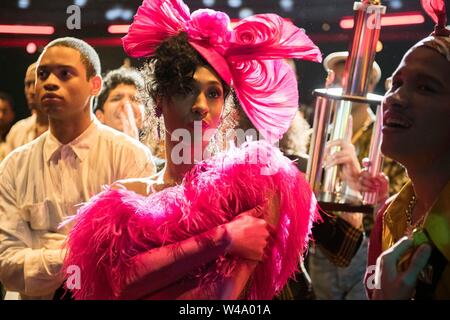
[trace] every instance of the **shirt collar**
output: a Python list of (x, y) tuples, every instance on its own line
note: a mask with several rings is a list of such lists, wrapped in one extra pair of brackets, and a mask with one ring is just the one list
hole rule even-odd
[[(429, 212), (424, 223), (424, 227), (433, 243), (450, 262), (450, 182), (448, 182), (445, 188), (441, 191)], [(406, 224), (406, 217), (405, 210), (414, 192), (412, 184), (410, 180), (402, 189), (393, 202), (389, 205), (384, 218), (386, 226), (388, 230), (384, 230), (383, 248), (390, 247), (395, 242), (399, 240), (405, 234)]]
[(64, 148), (70, 148), (78, 158), (82, 161), (85, 159), (88, 154), (89, 150), (93, 147), (97, 140), (98, 134), (98, 128), (100, 124), (98, 120), (94, 118), (88, 128), (76, 138), (70, 142), (64, 145), (48, 130), (48, 134), (45, 141), (44, 146), (44, 157), (47, 162), (51, 160), (54, 156)]
[(406, 209), (409, 202), (414, 192), (413, 186), (411, 181), (409, 180), (403, 187), (395, 198), (388, 207), (384, 216), (384, 224), (387, 229), (382, 233), (384, 233), (383, 248), (386, 249), (393, 245), (397, 241), (404, 236), (407, 226), (406, 213)]
[(445, 188), (439, 195), (435, 203), (429, 213), (427, 218), (425, 222), (425, 228), (434, 244), (441, 252), (445, 256), (448, 261), (450, 261), (450, 182), (448, 182)]

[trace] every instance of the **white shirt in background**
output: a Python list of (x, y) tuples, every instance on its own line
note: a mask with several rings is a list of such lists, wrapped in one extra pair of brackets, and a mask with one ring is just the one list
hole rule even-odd
[(62, 284), (62, 278), (58, 276), (63, 259), (64, 252), (62, 245), (71, 226), (58, 227), (66, 217), (75, 214), (80, 203), (85, 202), (102, 190), (102, 186), (110, 184), (119, 179), (151, 176), (156, 172), (150, 151), (144, 145), (120, 132), (101, 124), (98, 120), (94, 120), (88, 129), (72, 142), (63, 145), (48, 131), (33, 141), (15, 150), (6, 157), (0, 165), (0, 279), (8, 291), (20, 291), (22, 298), (43, 299), (51, 299), (56, 289)]
[(5, 139), (7, 144), (8, 149), (8, 153), (17, 148), (27, 143), (32, 141), (37, 138), (36, 133), (37, 132), (36, 127), (36, 116), (37, 115), (33, 114), (29, 117), (21, 120), (14, 124), (11, 128), (8, 134)]

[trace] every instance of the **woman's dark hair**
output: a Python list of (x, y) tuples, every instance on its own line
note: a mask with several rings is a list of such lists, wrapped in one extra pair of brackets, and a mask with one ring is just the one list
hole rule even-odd
[[(174, 94), (187, 92), (192, 83), (193, 77), (197, 67), (202, 66), (212, 67), (188, 42), (187, 34), (183, 32), (178, 35), (167, 39), (161, 43), (153, 56), (148, 59), (141, 72), (145, 80), (146, 87), (143, 94), (147, 100), (146, 117), (143, 136), (141, 141), (145, 143), (151, 147), (153, 153), (163, 156), (164, 152), (164, 147), (161, 143), (164, 136), (164, 123), (161, 117), (161, 111), (157, 105), (159, 99), (173, 96)], [(250, 128), (254, 128), (252, 124), (249, 120), (240, 106), (236, 96), (229, 86), (221, 79), (225, 100), (229, 102), (225, 104), (223, 118), (219, 130), (225, 135), (226, 130), (238, 127), (245, 130)], [(222, 150), (220, 145), (223, 145), (225, 141), (218, 141), (213, 148), (218, 150)]]
[[(189, 44), (186, 32), (181, 32), (179, 35), (169, 38), (161, 43), (154, 55), (149, 60), (144, 67), (143, 73), (147, 84), (147, 91), (151, 98), (156, 101), (158, 97), (169, 97), (176, 93), (180, 93), (185, 92), (192, 81), (193, 76), (198, 66), (207, 66), (211, 67), (209, 63)], [(230, 91), (228, 85), (221, 79), (225, 95)]]

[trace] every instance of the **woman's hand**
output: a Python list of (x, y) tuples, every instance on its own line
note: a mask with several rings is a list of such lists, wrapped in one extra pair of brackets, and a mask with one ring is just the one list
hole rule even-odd
[(421, 271), (425, 266), (431, 254), (431, 247), (426, 244), (419, 246), (413, 253), (410, 264), (406, 270), (402, 272), (398, 270), (398, 263), (402, 256), (409, 250), (413, 249), (413, 240), (403, 237), (392, 247), (381, 254), (376, 263), (375, 280), (375, 289), (373, 293), (372, 299), (381, 300), (394, 300), (411, 299), (414, 293), (415, 288), (418, 276)]
[(252, 209), (239, 215), (230, 222), (224, 225), (225, 231), (225, 235), (228, 245), (226, 249), (227, 253), (246, 259), (258, 261), (262, 260), (264, 256), (265, 250), (273, 232), (273, 227), (268, 224), (263, 218), (256, 218), (264, 215), (267, 206), (266, 204)]

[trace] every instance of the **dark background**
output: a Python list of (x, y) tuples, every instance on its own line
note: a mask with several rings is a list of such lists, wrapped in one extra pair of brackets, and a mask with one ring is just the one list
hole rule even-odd
[[(56, 31), (52, 36), (0, 34), (0, 91), (6, 91), (12, 95), (15, 101), (16, 121), (29, 115), (23, 93), (23, 80), (27, 66), (36, 60), (46, 43), (58, 37), (69, 36), (81, 38), (92, 44), (100, 55), (103, 72), (120, 67), (126, 56), (120, 44), (120, 35), (108, 34), (107, 27), (111, 24), (129, 24), (142, 0), (55, 0), (51, 1), (37, 0), (0, 0), (0, 24), (53, 25)], [(339, 21), (344, 16), (353, 16), (353, 0), (184, 0), (192, 11), (205, 7), (205, 3), (214, 3), (210, 8), (228, 13), (231, 18), (239, 18), (239, 11), (243, 8), (249, 8), (255, 13), (276, 13), (293, 21), (296, 25), (305, 29), (307, 33), (320, 48), (324, 56), (334, 51), (347, 50), (351, 39), (352, 31), (339, 28)], [(432, 31), (433, 24), (420, 7), (420, 0), (385, 0), (381, 3), (387, 6), (387, 13), (412, 12), (422, 12), (425, 17), (425, 23), (418, 25), (382, 27), (380, 39), (383, 44), (383, 50), (377, 54), (376, 59), (382, 69), (382, 78), (375, 93), (384, 94), (384, 80), (394, 71), (402, 56), (409, 47)], [(324, 86), (325, 72), (321, 64), (298, 61), (297, 66), (300, 82), (300, 95), (302, 104), (311, 104), (313, 100), (311, 96), (312, 89)], [(81, 30), (69, 30), (66, 26), (66, 19), (70, 16), (66, 12), (67, 7), (73, 4), (81, 5)], [(39, 45), (35, 54), (28, 54), (25, 48), (30, 41)], [(132, 60), (132, 65), (139, 67), (143, 61)], [(230, 1), (241, 6), (236, 8), (230, 7)], [(324, 32), (323, 23), (329, 24), (329, 30)], [(113, 20), (108, 20), (106, 16), (112, 16)], [(25, 8), (19, 8), (19, 5), (23, 6), (29, 5)], [(282, 5), (289, 6), (283, 10)]]

